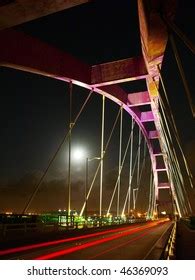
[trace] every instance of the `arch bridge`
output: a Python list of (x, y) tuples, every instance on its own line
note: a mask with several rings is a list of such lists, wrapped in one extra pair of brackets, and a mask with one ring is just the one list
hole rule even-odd
[[(138, 126), (145, 139), (150, 154), (153, 177), (153, 195), (151, 194), (148, 216), (153, 217), (158, 208), (160, 191), (166, 189), (172, 194), (173, 199), (174, 211), (179, 213), (179, 217), (191, 215), (192, 209), (185, 188), (184, 181), (178, 157), (178, 149), (183, 162), (189, 183), (193, 188), (192, 176), (182, 149), (176, 126), (171, 111), (161, 71), (166, 47), (168, 39), (174, 51), (182, 75), (182, 68), (178, 57), (176, 44), (172, 34), (176, 34), (189, 50), (194, 51), (193, 47), (188, 39), (174, 23), (177, 0), (162, 1), (138, 0), (136, 4), (137, 28), (136, 32), (140, 33), (141, 51), (138, 56), (124, 58), (92, 65), (56, 47), (26, 33), (14, 27), (16, 26), (55, 13), (66, 10), (74, 12), (75, 8), (80, 14), (85, 8), (92, 12), (97, 1), (81, 0), (57, 1), (27, 1), (3, 1), (0, 7), (1, 20), (0, 25), (1, 42), (0, 47), (0, 66), (7, 67), (34, 73), (69, 83), (70, 96), (75, 85), (80, 86), (102, 95), (102, 136), (99, 168), (101, 173), (100, 186), (100, 217), (102, 213), (102, 204), (101, 200), (102, 192), (103, 161), (105, 152), (104, 129), (104, 118), (105, 98), (109, 98), (120, 106), (120, 112), (121, 120), (123, 109), (132, 117), (132, 132), (134, 121)], [(123, 83), (133, 83), (137, 81), (146, 82), (146, 89), (129, 92), (123, 88)], [(120, 188), (120, 177), (122, 162), (121, 147), (119, 147), (119, 176), (114, 191), (114, 195)], [(193, 116), (195, 113), (184, 75), (181, 76), (186, 87)], [(135, 195), (137, 189), (128, 187), (126, 202), (131, 193)], [(71, 132), (75, 124), (70, 115), (69, 145)], [(118, 202), (117, 215), (126, 213), (126, 208), (120, 209)], [(87, 203), (89, 193), (87, 193), (85, 202), (81, 211), (82, 215)], [(25, 212), (35, 195), (36, 190), (24, 210)], [(70, 192), (68, 210), (70, 211)], [(104, 5), (101, 0), (101, 8), (104, 9)], [(109, 5), (112, 10), (111, 0)], [(121, 44), (121, 48), (127, 47)], [(111, 212), (109, 207), (107, 213)], [(101, 46), (104, 48), (104, 41)]]

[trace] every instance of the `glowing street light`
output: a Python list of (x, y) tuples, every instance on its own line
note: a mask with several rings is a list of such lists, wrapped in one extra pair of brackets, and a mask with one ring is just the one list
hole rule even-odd
[(137, 197), (138, 188), (134, 188), (133, 191), (133, 209), (135, 210), (136, 199)]

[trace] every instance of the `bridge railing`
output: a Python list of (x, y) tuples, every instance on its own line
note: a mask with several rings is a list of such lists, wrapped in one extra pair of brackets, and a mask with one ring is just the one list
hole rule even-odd
[(39, 229), (40, 228), (40, 224), (36, 223), (19, 223), (15, 224), (0, 224), (0, 231), (3, 236), (4, 236), (8, 233), (7, 232), (17, 231), (21, 231), (25, 232)]
[(90, 222), (83, 221), (81, 222), (72, 220), (67, 222), (48, 222), (42, 223), (44, 222), (40, 222), (28, 223), (30, 222), (16, 223), (0, 224), (0, 234), (1, 236), (5, 236), (10, 233), (21, 231), (25, 233), (30, 232), (38, 231), (42, 232), (55, 231), (68, 230), (75, 229), (90, 228), (94, 228), (108, 226), (126, 224), (141, 223), (146, 222), (146, 219), (133, 219), (125, 221), (121, 219), (110, 221), (105, 221), (100, 219)]
[(171, 232), (169, 236), (168, 241), (161, 256), (161, 259), (167, 259), (167, 260), (171, 259), (175, 259), (176, 241), (176, 230), (177, 224), (178, 223), (174, 222)]

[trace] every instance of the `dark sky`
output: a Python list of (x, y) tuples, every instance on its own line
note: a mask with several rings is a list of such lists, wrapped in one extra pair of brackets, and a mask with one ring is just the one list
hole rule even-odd
[[(38, 180), (68, 129), (69, 100), (68, 87), (66, 83), (18, 71), (2, 68), (0, 77), (3, 90), (1, 94), (2, 104), (0, 121), (2, 130), (1, 145), (1, 159), (0, 163), (2, 199), (1, 204), (2, 209), (17, 209), (19, 212), (23, 206), (26, 199), (32, 191), (34, 186)], [(37, 195), (32, 208), (34, 210), (42, 210), (43, 201), (44, 199), (44, 208), (51, 209), (62, 208), (66, 205), (67, 177), (67, 170), (68, 166), (67, 155), (67, 142), (60, 151)], [(73, 132), (72, 137), (72, 145), (73, 149), (78, 146), (83, 147), (86, 151), (88, 157), (99, 156), (100, 151), (101, 111), (101, 96), (94, 93)], [(111, 196), (112, 190), (116, 180), (118, 162), (119, 122), (108, 150), (108, 155), (105, 159), (105, 199), (106, 203)], [(81, 207), (81, 200), (83, 195), (85, 176), (85, 160), (82, 162), (72, 164), (73, 200), (75, 207)], [(108, 100), (106, 101), (105, 126), (105, 143), (108, 138), (111, 129), (119, 109), (119, 106)], [(88, 94), (87, 90), (74, 86), (73, 89), (73, 115), (75, 115)], [(123, 140), (123, 154), (127, 142), (131, 125), (131, 119), (128, 114), (124, 111)], [(128, 159), (126, 160), (124, 174), (126, 174), (123, 179), (126, 190), (128, 184)], [(99, 179), (97, 181), (95, 190), (92, 194), (91, 204), (97, 203), (97, 196)], [(138, 128), (136, 126), (135, 133), (135, 145), (134, 158), (136, 152)], [(90, 163), (90, 170), (94, 172), (98, 162)], [(142, 160), (143, 158), (143, 144), (142, 146)], [(8, 83), (8, 77), (12, 82)], [(148, 163), (149, 159), (147, 155)]]
[[(193, 177), (193, 182), (195, 187), (195, 119), (192, 115), (188, 99), (182, 81), (175, 58), (174, 52), (169, 40), (166, 50), (163, 64), (162, 73), (167, 93), (172, 111), (178, 131), (181, 143), (181, 145)], [(195, 56), (185, 45), (175, 33), (174, 38), (184, 71), (186, 80), (189, 88), (193, 104), (195, 105), (195, 81), (194, 77), (195, 69)], [(190, 1), (186, 5), (186, 1), (180, 0), (182, 1), (178, 1), (178, 6), (175, 21), (178, 26), (191, 42), (195, 46), (195, 39), (194, 26), (195, 22), (194, 13), (194, 2)], [(185, 185), (184, 184), (189, 196), (193, 210), (195, 212), (195, 191), (191, 189), (186, 171), (185, 171), (183, 162), (181, 159), (181, 154), (177, 146), (176, 149), (183, 173)], [(161, 86), (160, 91), (163, 97), (163, 91)], [(176, 140), (173, 135), (173, 141), (176, 145)]]
[[(0, 162), (0, 190), (2, 194), (0, 201), (0, 211), (10, 210), (15, 211), (21, 211), (26, 200), (58, 146), (68, 128), (69, 100), (68, 87), (66, 83), (40, 76), (11, 69), (0, 68), (1, 97), (0, 124), (1, 129)], [(140, 40), (136, 1), (110, 1), (98, 0), (27, 23), (15, 28), (31, 35), (74, 55), (90, 65), (139, 55), (141, 53)], [(64, 145), (60, 151), (30, 209), (34, 211), (43, 211), (43, 199), (44, 201), (44, 210), (65, 208), (67, 191), (67, 145)], [(173, 104), (174, 112), (186, 151), (190, 154), (189, 160), (195, 164), (194, 159), (191, 155), (191, 149), (194, 149), (195, 137), (194, 121), (190, 114), (180, 80), (174, 63), (167, 62), (164, 66), (164, 71), (166, 78), (168, 91)], [(100, 146), (101, 114), (101, 96), (94, 94), (73, 133), (72, 143), (75, 147), (79, 145), (86, 147), (90, 157), (99, 155)], [(105, 161), (105, 187), (104, 200), (106, 209), (115, 181), (118, 161), (118, 151), (119, 125), (108, 152), (109, 156)], [(84, 164), (73, 164), (73, 206), (80, 209), (83, 199), (84, 177), (85, 171)], [(73, 90), (73, 113), (75, 116), (89, 92), (74, 85)], [(190, 66), (191, 71), (187, 71), (191, 89), (194, 93), (194, 57), (185, 54), (186, 49), (179, 45), (185, 64), (185, 70)], [(106, 140), (119, 107), (108, 100), (106, 104)], [(185, 32), (193, 39), (193, 33), (189, 27), (191, 17), (187, 17), (191, 10), (181, 14), (182, 9), (187, 9), (182, 6), (178, 11), (178, 22)], [(126, 84), (121, 85), (130, 92), (145, 89), (145, 82)], [(131, 121), (125, 112), (124, 117), (124, 143), (127, 142)], [(93, 192), (89, 207), (97, 207), (97, 195)], [(127, 172), (128, 162), (126, 162), (124, 174), (124, 185), (127, 189), (128, 176)], [(166, 53), (166, 61), (174, 61), (170, 46)], [(150, 166), (149, 161), (144, 172), (148, 182)], [(148, 196), (148, 188), (140, 190)], [(94, 162), (90, 166), (94, 171), (97, 164)], [(146, 209), (147, 201), (142, 205), (144, 210)], [(98, 180), (96, 186), (96, 194), (98, 191)], [(190, 126), (186, 129), (186, 121)]]
[[(47, 165), (48, 161), (52, 156), (68, 128), (69, 100), (67, 84), (62, 82), (31, 74), (9, 69), (2, 68), (0, 77), (2, 90), (1, 95), (1, 115), (0, 119), (2, 132), (1, 145), (1, 159), (0, 163), (1, 173), (0, 177), (4, 203), (1, 201), (1, 209), (21, 211), (26, 198), (32, 191), (34, 185)], [(123, 5), (112, 1), (112, 9), (109, 1), (96, 1), (80, 6), (21, 25), (15, 28), (39, 38), (63, 50), (68, 52), (90, 64), (94, 64), (138, 55), (141, 53), (137, 12), (136, 1), (123, 1)], [(67, 145), (64, 145), (48, 174), (45, 185), (43, 184), (32, 205), (32, 210), (42, 210), (41, 205), (44, 198), (44, 208), (53, 209), (64, 208), (67, 203), (66, 199), (67, 191)], [(101, 111), (101, 97), (94, 94), (73, 133), (72, 141), (74, 146), (85, 146), (89, 156), (98, 156), (100, 149)], [(104, 199), (107, 204), (117, 177), (118, 155), (119, 124), (108, 151), (109, 155), (105, 160), (105, 174), (104, 179), (106, 185)], [(84, 175), (84, 163), (77, 165), (73, 163), (73, 207), (80, 207), (83, 201)], [(106, 105), (106, 113), (105, 140), (107, 139), (114, 120), (119, 109), (117, 105), (107, 100)], [(73, 92), (73, 114), (75, 115), (89, 92), (74, 85)], [(127, 142), (131, 121), (126, 112), (124, 118), (124, 130), (123, 143)], [(91, 201), (92, 207), (97, 207), (98, 179), (96, 189), (92, 194)], [(127, 189), (128, 173), (123, 180)], [(90, 163), (93, 172), (97, 163)], [(128, 160), (124, 170), (127, 174)], [(132, 90), (138, 86), (133, 83)]]

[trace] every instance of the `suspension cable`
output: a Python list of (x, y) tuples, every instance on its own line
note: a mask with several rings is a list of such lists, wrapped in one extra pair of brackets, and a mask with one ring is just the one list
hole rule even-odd
[[(134, 163), (132, 171), (132, 174), (130, 184), (132, 184), (133, 177), (135, 173), (136, 163), (137, 165), (138, 153), (138, 148), (137, 150)], [(128, 190), (127, 192), (124, 205), (123, 208), (122, 215), (124, 215), (124, 213), (127, 201), (128, 194)]]
[[(138, 182), (137, 188), (135, 189), (136, 191), (136, 195), (137, 196), (133, 197), (133, 204), (134, 204), (133, 208), (135, 208), (135, 204), (136, 202), (139, 189), (140, 184), (143, 171), (145, 165), (146, 151), (146, 142), (144, 142), (144, 157), (142, 163), (140, 175)], [(125, 200), (123, 208), (122, 215), (124, 215), (127, 202), (127, 201), (129, 194), (129, 189), (128, 189)], [(137, 151), (135, 163), (133, 169), (132, 177), (133, 177), (134, 169), (135, 171), (135, 166), (139, 156), (139, 148)], [(132, 178), (130, 182), (129, 183), (131, 187), (132, 180)], [(139, 142), (139, 146), (141, 146), (141, 142)], [(142, 142), (142, 138), (140, 138), (141, 140)], [(128, 212), (129, 214), (129, 209)]]
[(72, 134), (72, 90), (73, 88), (72, 81), (70, 81), (69, 86), (69, 130), (70, 132), (68, 138), (68, 208), (67, 206), (68, 212), (68, 216), (70, 216), (71, 202), (71, 156)]
[[(134, 136), (134, 132), (132, 135), (130, 148), (130, 152), (129, 167), (129, 184), (128, 193), (129, 191), (128, 198), (128, 212), (129, 214), (131, 207), (130, 209), (131, 205), (131, 191), (132, 183), (131, 185), (132, 181), (132, 167), (133, 151), (133, 146)], [(134, 121), (132, 118), (131, 131), (133, 131), (134, 127)]]
[[(170, 140), (171, 141), (174, 153), (175, 153), (174, 148), (173, 142), (172, 141), (172, 137), (170, 133), (168, 124), (166, 118), (163, 106), (164, 105), (160, 95), (159, 94), (159, 99), (160, 107), (162, 111), (162, 113), (165, 123)], [(179, 206), (173, 183), (171, 183), (171, 190), (173, 193), (177, 206), (177, 207), (179, 211)], [(166, 145), (170, 146), (168, 139), (166, 140), (168, 141), (165, 141), (167, 137), (166, 134), (166, 132), (162, 131), (162, 135), (164, 139), (164, 142), (166, 142)], [(159, 115), (161, 123), (161, 130), (164, 129), (164, 124), (163, 124), (161, 116)], [(171, 177), (168, 171), (168, 176), (170, 181), (173, 181), (172, 174)], [(164, 149), (167, 150), (167, 146), (164, 146)], [(168, 150), (167, 152), (166, 151), (167, 155), (169, 154)], [(171, 172), (170, 166), (169, 169), (166, 171), (170, 170)], [(180, 169), (179, 167), (178, 170)], [(176, 154), (175, 155), (176, 157)]]
[(179, 71), (180, 75), (182, 79), (183, 84), (187, 97), (190, 107), (193, 116), (195, 119), (195, 106), (194, 108), (192, 97), (187, 80), (185, 74), (182, 64), (176, 44), (173, 36), (171, 34), (169, 35), (171, 44), (174, 54), (175, 58)]
[(121, 106), (120, 123), (120, 128), (119, 145), (119, 158), (118, 179), (119, 177), (118, 182), (118, 188), (117, 205), (117, 216), (119, 216), (120, 208), (120, 193), (121, 177), (121, 171), (120, 173), (121, 168), (121, 164), (122, 150), (122, 143), (123, 127), (123, 107)]
[[(132, 134), (131, 139), (130, 151), (129, 168), (129, 180), (127, 193), (125, 198), (124, 207), (123, 205), (122, 215), (121, 213), (122, 217), (124, 214), (127, 202), (128, 199), (128, 213), (130, 212), (131, 200), (131, 193), (132, 179), (134, 171), (134, 168), (132, 173), (132, 162), (133, 150), (133, 146), (134, 130), (134, 121), (132, 118), (131, 129)], [(135, 164), (134, 165), (135, 167)]]
[(136, 203), (138, 195), (139, 187), (140, 189), (141, 180), (143, 172), (145, 166), (146, 156), (146, 143), (144, 140), (144, 154), (142, 163), (141, 168), (139, 179), (137, 187), (136, 197), (135, 202)]
[[(161, 122), (161, 126), (162, 130), (161, 132), (163, 137), (166, 144), (165, 149), (168, 156), (172, 163), (171, 164), (175, 166), (176, 162), (176, 158), (175, 160), (173, 153), (172, 152), (173, 149), (174, 151), (174, 147), (172, 144), (172, 148), (170, 148), (170, 144), (168, 140), (164, 126), (162, 120), (160, 120)], [(178, 173), (181, 181), (183, 180), (179, 171)], [(178, 165), (178, 172), (180, 169), (180, 168)], [(168, 134), (169, 136), (169, 131)], [(171, 135), (170, 136), (171, 138)], [(171, 141), (172, 143), (172, 140)]]
[(26, 212), (34, 198), (40, 186), (44, 179), (47, 174), (48, 171), (56, 157), (61, 148), (68, 138), (73, 128), (76, 124), (80, 116), (89, 100), (93, 92), (93, 88), (88, 95), (81, 108), (74, 120), (74, 121), (66, 134), (60, 143), (54, 154), (50, 160), (47, 167), (46, 168), (43, 174), (37, 183), (34, 188), (34, 190), (24, 208), (22, 212), (23, 214)]
[[(159, 65), (158, 67), (159, 75), (161, 82), (163, 90), (167, 103), (169, 111), (170, 116), (168, 115), (167, 114), (168, 120), (170, 125), (173, 130), (175, 137), (177, 143), (181, 154), (184, 162), (185, 166), (189, 179), (191, 188), (194, 188), (192, 180), (193, 178), (192, 174), (188, 166), (188, 164), (186, 158), (184, 154), (181, 146), (181, 142), (176, 125), (174, 119), (170, 105), (167, 94), (164, 83), (160, 70)], [(159, 93), (159, 99), (161, 99), (162, 104), (165, 109), (165, 107), (164, 103), (160, 95)]]
[(146, 143), (144, 140), (144, 148), (143, 159), (141, 167), (140, 175), (138, 183), (138, 189), (140, 186), (141, 180), (143, 172), (145, 166), (146, 156)]
[[(175, 174), (175, 179), (177, 182), (177, 183), (179, 194), (182, 198), (183, 203), (182, 204), (184, 203), (184, 199), (183, 192), (184, 192), (185, 193), (188, 205), (188, 206), (191, 212), (191, 206), (189, 202), (187, 193), (186, 192), (185, 188), (182, 187), (184, 183), (183, 180), (182, 176), (181, 171), (179, 173), (180, 167), (174, 150), (174, 146), (172, 144), (172, 150), (170, 147), (168, 139), (166, 135), (166, 133), (163, 126), (162, 120), (161, 119), (161, 124), (162, 130), (163, 128), (162, 134), (165, 140), (166, 144), (167, 155), (169, 155), (169, 159), (171, 160), (170, 166), (170, 170)], [(183, 207), (184, 208), (185, 208), (184, 204)], [(181, 190), (183, 189), (183, 191)], [(180, 200), (181, 202), (181, 199)]]
[(153, 201), (153, 191), (154, 191), (152, 187), (153, 187), (152, 172), (152, 165), (151, 168), (150, 176), (149, 185), (149, 201), (147, 214), (148, 218), (151, 218), (152, 214), (151, 216), (152, 211)]
[(140, 171), (140, 162), (141, 148), (141, 144), (140, 146), (141, 140), (141, 132), (139, 128), (138, 139), (138, 155), (137, 170), (137, 188), (139, 183), (139, 179), (140, 173), (139, 175)]
[[(120, 173), (121, 174), (124, 164), (126, 157), (130, 142), (133, 132), (132, 130), (130, 133), (130, 134), (126, 147), (122, 162), (121, 166)], [(107, 211), (107, 215), (109, 214), (113, 201), (116, 191), (118, 182), (119, 176), (118, 176), (116, 181), (114, 189), (112, 195), (109, 206)], [(135, 162), (137, 161), (138, 151), (137, 149), (136, 159)], [(134, 173), (134, 169), (133, 171), (132, 175)], [(135, 168), (135, 165), (134, 166)]]
[[(181, 171), (177, 158), (177, 157), (173, 143), (173, 141), (170, 131), (166, 118), (165, 111), (164, 111), (161, 98), (159, 99), (160, 103), (160, 107), (162, 111), (162, 115), (164, 120), (167, 131), (171, 144), (173, 153), (174, 153), (174, 156), (177, 161), (177, 165), (179, 171), (180, 169), (180, 173), (179, 175), (182, 179)], [(167, 140), (167, 145), (171, 145), (170, 144), (166, 135), (166, 132), (164, 132), (164, 139), (166, 136)], [(162, 120), (161, 121), (161, 125), (162, 129), (166, 130), (164, 128), (164, 124)]]
[(193, 43), (181, 30), (174, 22), (169, 20), (167, 17), (163, 17), (163, 19), (167, 25), (180, 39), (190, 51), (194, 54), (195, 54), (195, 47)]
[[(162, 126), (165, 142), (166, 140), (167, 147), (169, 150), (170, 156), (172, 159), (172, 160), (177, 168), (176, 167), (176, 172), (180, 178), (181, 183), (181, 187), (184, 183), (181, 171), (177, 157), (174, 146), (173, 144), (171, 135), (169, 129), (166, 119), (165, 113), (160, 99), (160, 104), (164, 121), (166, 126), (167, 131), (171, 142), (172, 148), (172, 149), (168, 146), (170, 146), (169, 141), (166, 134), (164, 127), (163, 121), (161, 119), (161, 128)], [(183, 190), (185, 193), (187, 200), (190, 211), (192, 211), (190, 203), (185, 188), (183, 188)]]
[(100, 159), (101, 157), (100, 162), (100, 202), (99, 215), (101, 218), (102, 214), (102, 200), (103, 184), (103, 166), (104, 160), (103, 162), (104, 156), (104, 134), (105, 118), (105, 95), (103, 95), (102, 98), (102, 122), (101, 139), (101, 150), (100, 155), (101, 153)]
[[(82, 216), (85, 208), (86, 202), (89, 198), (94, 184), (98, 173), (101, 165), (101, 162), (99, 162), (99, 163), (96, 170), (91, 184), (86, 197), (86, 201), (85, 201), (81, 210), (79, 216)], [(110, 133), (109, 137), (105, 146), (105, 148), (104, 152), (103, 157), (105, 156), (111, 140), (117, 123), (120, 115), (120, 108), (118, 112), (112, 128)]]
[(152, 196), (152, 210), (151, 211), (153, 212), (151, 212), (153, 216), (154, 219), (154, 213), (156, 210), (156, 204), (155, 189), (154, 180), (152, 180), (152, 191), (153, 189)]

